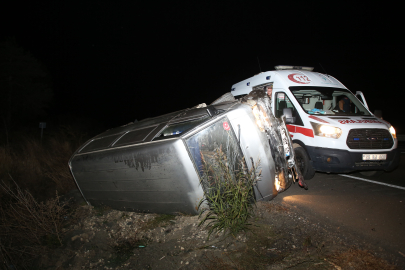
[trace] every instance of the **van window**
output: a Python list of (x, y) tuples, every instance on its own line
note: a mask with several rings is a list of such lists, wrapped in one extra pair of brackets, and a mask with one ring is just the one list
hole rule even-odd
[(206, 117), (195, 119), (189, 121), (185, 121), (177, 123), (170, 124), (161, 131), (154, 139), (154, 141), (157, 140), (166, 139), (170, 138), (177, 137), (181, 134), (188, 131), (197, 126), (205, 121), (209, 118), (208, 114)]
[(96, 139), (87, 144), (81, 151), (80, 149), (80, 153), (88, 152), (96, 150), (104, 149), (110, 146), (118, 137), (122, 135), (123, 134), (114, 134), (116, 135), (104, 137), (99, 139)]
[(126, 134), (115, 143), (114, 146), (119, 146), (129, 144), (131, 144), (144, 141), (144, 139), (157, 127), (155, 126), (147, 128), (146, 128), (133, 131), (129, 132)]
[(213, 124), (198, 132), (186, 140), (186, 143), (200, 175), (202, 185), (205, 191), (212, 187), (218, 179), (219, 175), (223, 172), (223, 167), (225, 163), (230, 173), (229, 176), (234, 177), (239, 173), (243, 173), (245, 168), (247, 168), (237, 139), (234, 133), (228, 118), (224, 117)]

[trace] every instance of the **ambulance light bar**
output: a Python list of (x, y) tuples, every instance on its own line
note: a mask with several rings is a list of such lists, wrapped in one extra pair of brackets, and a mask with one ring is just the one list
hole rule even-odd
[(275, 69), (278, 70), (289, 70), (293, 69), (300, 70), (313, 71), (314, 68), (312, 67), (296, 66), (283, 65), (282, 65), (275, 66)]

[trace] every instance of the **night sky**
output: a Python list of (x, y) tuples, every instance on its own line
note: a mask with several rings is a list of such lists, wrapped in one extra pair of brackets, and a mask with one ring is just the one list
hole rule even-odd
[(327, 2), (293, 1), (219, 1), (215, 3), (207, 1), (99, 1), (77, 3), (70, 1), (34, 1), (30, 3), (13, 1), (11, 6), (1, 8), (0, 40), (14, 36), (18, 44), (43, 63), (51, 73), (53, 83), (54, 101), (43, 121), (58, 115), (71, 115), (75, 117), (93, 119), (110, 128), (133, 121), (191, 107), (203, 102), (208, 104), (230, 89), (233, 84), (263, 71), (273, 70), (275, 65), (291, 65), (314, 66), (316, 71), (334, 76), (352, 91), (363, 91), (371, 111), (382, 108), (384, 119), (392, 123), (398, 132), (405, 133), (405, 128), (400, 115), (404, 103), (401, 95), (404, 88), (401, 84), (403, 77), (401, 67), (404, 63), (402, 38), (404, 26), (399, 7), (381, 3), (375, 4), (342, 4), (338, 1)]

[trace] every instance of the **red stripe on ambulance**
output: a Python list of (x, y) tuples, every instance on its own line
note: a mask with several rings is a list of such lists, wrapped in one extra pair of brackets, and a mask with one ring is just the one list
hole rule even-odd
[(300, 126), (290, 125), (286, 125), (289, 132), (292, 133), (299, 133), (304, 135), (305, 136), (312, 137), (313, 139), (314, 135), (313, 130), (311, 129), (305, 128)]
[(318, 121), (324, 123), (330, 123), (318, 117), (314, 116), (310, 115), (312, 116), (307, 116), (310, 118)]

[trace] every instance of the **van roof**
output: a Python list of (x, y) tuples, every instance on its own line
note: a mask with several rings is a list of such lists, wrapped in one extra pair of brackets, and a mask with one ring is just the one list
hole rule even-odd
[(233, 85), (231, 89), (231, 93), (235, 96), (246, 94), (252, 91), (252, 87), (259, 85), (274, 82), (274, 88), (287, 88), (291, 86), (302, 86), (306, 85), (311, 86), (334, 87), (348, 89), (335, 78), (329, 75), (311, 71), (303, 69), (281, 69), (279, 70), (263, 72), (256, 75)]

